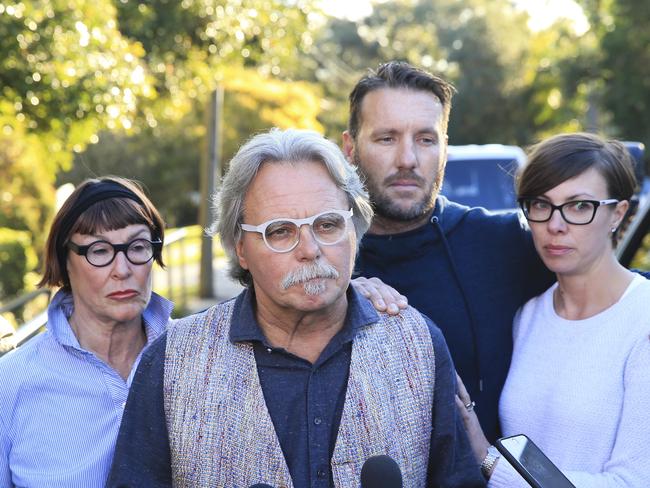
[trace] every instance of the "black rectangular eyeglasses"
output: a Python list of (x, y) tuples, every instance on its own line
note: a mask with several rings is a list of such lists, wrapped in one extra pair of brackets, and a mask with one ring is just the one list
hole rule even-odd
[(545, 199), (523, 197), (518, 199), (521, 208), (527, 220), (540, 223), (549, 221), (552, 217), (554, 211), (558, 210), (565, 222), (575, 225), (586, 225), (592, 222), (599, 207), (607, 205), (617, 204), (620, 201), (616, 199), (596, 200), (577, 200), (566, 202), (560, 205), (555, 205)]

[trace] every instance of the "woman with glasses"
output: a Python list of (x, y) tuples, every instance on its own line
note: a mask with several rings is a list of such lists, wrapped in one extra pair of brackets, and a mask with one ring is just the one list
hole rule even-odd
[[(594, 135), (580, 133), (555, 136), (535, 146), (518, 181), (519, 203), (531, 229), (536, 249), (547, 267), (557, 275), (557, 283), (541, 295), (532, 299), (520, 309), (515, 319), (513, 332), (514, 350), (508, 377), (501, 395), (499, 411), (503, 436), (526, 434), (557, 465), (576, 487), (650, 487), (650, 457), (646, 446), (650, 435), (650, 339), (650, 282), (619, 264), (614, 253), (617, 231), (625, 215), (636, 184), (631, 161), (623, 145), (615, 141), (606, 141)], [(475, 452), (491, 487), (525, 487), (529, 486), (484, 438), (474, 412), (464, 408), (472, 402), (461, 385), (457, 402), (466, 423)]]
[(57, 214), (50, 229), (45, 258), (45, 272), (39, 286), (61, 287), (49, 305), (47, 331), (0, 359), (0, 486), (77, 487), (103, 487), (106, 481), (128, 392), (143, 349), (161, 334), (170, 316), (172, 304), (151, 291), (152, 262), (162, 265), (161, 251), (164, 237), (163, 222), (158, 212), (137, 184), (124, 178), (106, 177), (85, 181), (71, 194)]

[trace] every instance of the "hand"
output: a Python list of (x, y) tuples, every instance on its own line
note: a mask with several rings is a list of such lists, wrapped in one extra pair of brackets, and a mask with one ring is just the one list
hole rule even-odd
[(393, 288), (387, 285), (377, 278), (369, 278), (359, 277), (350, 282), (354, 286), (355, 290), (370, 300), (377, 311), (386, 312), (391, 315), (397, 315), (401, 309), (405, 309), (408, 305), (408, 301), (406, 297), (402, 295)]
[(457, 393), (455, 399), (457, 407), (464, 424), (476, 459), (479, 464), (484, 460), (487, 454), (487, 450), (490, 445), (483, 432), (474, 408), (475, 406), (470, 397), (459, 375), (457, 373)]

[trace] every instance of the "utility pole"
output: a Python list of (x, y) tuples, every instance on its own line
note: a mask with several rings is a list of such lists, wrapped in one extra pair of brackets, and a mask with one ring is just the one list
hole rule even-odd
[[(210, 94), (209, 108), (207, 115), (207, 156), (202, 161), (200, 184), (201, 190), (201, 200), (199, 216), (200, 225), (204, 229), (209, 227), (214, 220), (214, 213), (212, 207), (212, 197), (217, 189), (221, 175), (221, 150), (222, 128), (223, 94), (223, 88), (219, 86)], [(213, 237), (203, 235), (201, 240), (200, 285), (199, 293), (201, 298), (215, 298), (213, 262)]]

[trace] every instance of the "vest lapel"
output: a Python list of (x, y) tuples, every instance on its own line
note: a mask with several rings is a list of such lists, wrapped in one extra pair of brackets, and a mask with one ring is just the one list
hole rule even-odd
[(202, 320), (198, 315), (194, 324), (180, 336), (169, 331), (164, 383), (171, 385), (165, 392), (170, 443), (172, 451), (172, 469), (175, 486), (199, 487), (246, 486), (260, 482), (276, 486), (293, 487), (289, 471), (264, 399), (252, 348), (249, 344), (232, 344), (228, 336), (234, 300), (224, 306), (212, 308)]
[(372, 455), (387, 454), (399, 464), (404, 480), (404, 487), (425, 487), (432, 425), (431, 417), (435, 371), (435, 361), (430, 335), (426, 325), (419, 314), (410, 311), (393, 318), (383, 315), (381, 321), (366, 327), (355, 336), (346, 397), (332, 462), (335, 485), (340, 487), (357, 486), (363, 464)]

